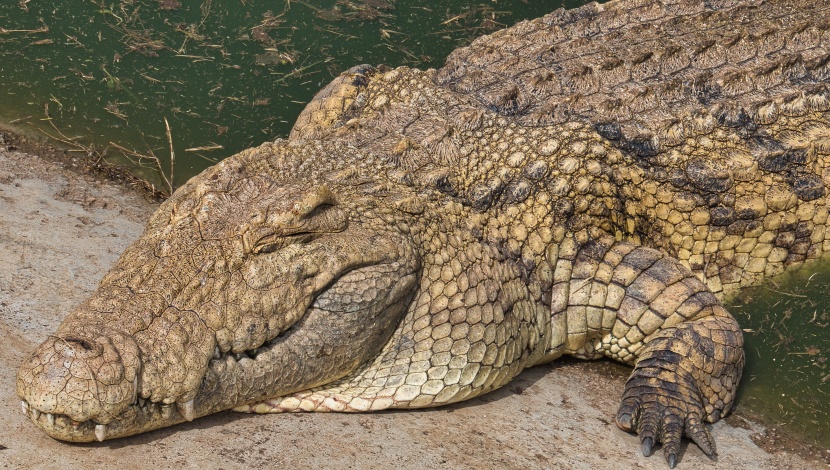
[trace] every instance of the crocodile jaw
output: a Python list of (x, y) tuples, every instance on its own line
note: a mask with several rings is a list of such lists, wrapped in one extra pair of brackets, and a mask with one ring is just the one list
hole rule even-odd
[[(202, 387), (196, 399), (186, 404), (167, 404), (138, 400), (105, 425), (92, 419), (77, 421), (64, 414), (42, 412), (26, 400), (21, 401), (23, 412), (50, 437), (60, 440), (72, 442), (85, 442), (100, 441), (132, 435), (178, 424), (241, 404), (235, 401), (238, 397), (221, 394), (223, 383), (230, 384), (241, 382), (245, 373), (252, 374), (255, 370), (251, 358), (237, 362), (231, 355), (219, 360), (212, 361)], [(249, 376), (248, 381), (254, 378)]]
[[(249, 403), (322, 385), (342, 377), (377, 354), (393, 333), (413, 294), (417, 281), (413, 267), (393, 263), (384, 266), (386, 273), (394, 273), (395, 279), (375, 301), (341, 312), (331, 312), (330, 293), (323, 292), (291, 331), (246, 354), (222, 354), (210, 360), (198, 391), (191, 401), (166, 404), (153, 402), (132, 396), (133, 402), (116, 416), (106, 416), (106, 424), (99, 418), (80, 421), (59, 412), (59, 408), (44, 406), (34, 387), (24, 388), (18, 380), (18, 394), (23, 398), (23, 412), (48, 435), (56, 439), (73, 442), (87, 442), (122, 437), (170, 426)], [(360, 268), (345, 274), (329, 290), (334, 290), (342, 283), (352, 283), (365, 275)], [(321, 335), (326, 335), (325, 341), (321, 342)]]

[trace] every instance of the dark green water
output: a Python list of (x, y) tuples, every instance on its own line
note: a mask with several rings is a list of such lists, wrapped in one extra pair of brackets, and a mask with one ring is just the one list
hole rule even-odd
[(210, 0), (192, 2), (171, 0), (40, 0), (27, 2), (9, 1), (0, 3), (0, 85), (3, 106), (1, 119), (40, 127), (53, 136), (60, 137), (47, 118), (67, 137), (113, 156), (123, 156), (112, 143), (141, 155), (159, 157), (168, 171), (169, 144), (164, 120), (169, 121), (176, 158), (175, 183), (179, 185), (220, 158), (288, 133), (296, 116), (319, 89), (341, 72), (359, 63), (440, 67), (450, 51), (476, 37), (526, 18), (541, 16), (559, 4), (513, 0), (465, 2), (362, 0), (288, 1)]
[[(153, 161), (136, 156), (157, 156), (168, 175), (170, 154), (165, 118), (169, 124), (176, 159), (174, 180), (177, 185), (216, 161), (251, 146), (287, 134), (295, 118), (314, 93), (348, 67), (362, 63), (440, 68), (448, 52), (476, 37), (563, 6), (576, 6), (586, 1), (550, 2), (512, 0), (465, 2), (370, 0), (283, 1), (219, 0), (193, 2), (173, 0), (12, 0), (0, 3), (0, 121), (26, 129), (36, 128), (54, 137), (92, 148), (118, 162), (131, 161), (150, 168)], [(740, 405), (761, 412), (771, 420), (830, 448), (830, 435), (825, 428), (830, 419), (830, 314), (825, 306), (829, 305), (830, 268), (816, 273), (810, 269), (794, 275), (776, 287), (747, 291), (731, 308), (746, 331), (748, 362), (740, 396)], [(136, 167), (145, 177), (159, 181), (153, 169)], [(134, 154), (125, 156), (118, 146)]]
[(826, 261), (819, 265), (810, 266), (777, 279), (769, 285), (745, 290), (728, 306), (731, 313), (737, 318), (745, 332), (747, 364), (739, 393), (739, 404), (761, 414), (773, 423), (787, 429), (792, 429), (824, 447), (830, 447), (830, 316), (830, 267)]

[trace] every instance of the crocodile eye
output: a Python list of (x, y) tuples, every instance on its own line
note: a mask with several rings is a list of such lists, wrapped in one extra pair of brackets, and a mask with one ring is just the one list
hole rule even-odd
[(345, 230), (348, 225), (348, 217), (346, 211), (336, 205), (334, 197), (326, 187), (318, 187), (311, 189), (290, 185), (269, 192), (268, 197), (259, 201), (257, 208), (252, 209), (253, 217), (246, 218), (241, 227), (244, 247), (249, 254), (265, 254), (274, 252), (291, 245), (303, 244), (315, 238)]
[(254, 254), (264, 254), (271, 253), (276, 251), (280, 248), (279, 244), (275, 243), (270, 243), (272, 244), (259, 245), (254, 248), (253, 251)]
[(285, 236), (281, 236), (273, 235), (264, 237), (258, 241), (252, 250), (251, 250), (253, 254), (265, 254), (274, 252), (291, 245), (302, 244), (306, 243), (314, 239), (317, 234), (305, 232), (301, 232)]

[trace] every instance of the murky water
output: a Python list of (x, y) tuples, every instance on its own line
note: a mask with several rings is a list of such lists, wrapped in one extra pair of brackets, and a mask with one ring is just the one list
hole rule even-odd
[[(534, 2), (511, 0), (450, 2), (389, 0), (262, 1), (246, 0), (203, 0), (195, 3), (176, 0), (20, 0), (0, 3), (0, 121), (24, 128), (34, 127), (64, 142), (93, 149), (119, 162), (132, 161), (146, 177), (159, 181), (158, 168), (170, 177), (170, 140), (175, 154), (174, 184), (179, 185), (215, 161), (272, 138), (287, 135), (295, 117), (314, 93), (345, 69), (360, 63), (440, 67), (449, 51), (477, 37), (525, 18), (537, 17), (559, 6), (576, 6), (586, 1)], [(805, 434), (825, 446), (830, 446), (826, 423), (830, 421), (830, 315), (828, 311), (830, 268), (800, 272), (776, 287), (746, 291), (732, 308), (746, 332), (748, 361), (740, 397), (741, 405), (763, 413), (774, 422)]]
[[(516, 0), (465, 2), (362, 0), (303, 1), (203, 0), (197, 3), (174, 0), (25, 0), (0, 2), (0, 96), (3, 104), (2, 117), (19, 125), (35, 125), (57, 138), (92, 146), (113, 156), (154, 167), (152, 157), (160, 158), (164, 172), (169, 173), (170, 139), (176, 155), (174, 178), (178, 185), (219, 159), (266, 140), (287, 135), (296, 116), (317, 91), (345, 69), (361, 63), (440, 67), (449, 51), (471, 39), (527, 18), (540, 16), (552, 9), (551, 3)], [(151, 169), (144, 176), (157, 177)], [(166, 119), (171, 131), (168, 139)]]
[(744, 290), (728, 307), (745, 331), (747, 364), (739, 393), (739, 404), (760, 413), (776, 425), (796, 431), (822, 446), (830, 447), (830, 316), (830, 266), (826, 261), (820, 265), (814, 265), (789, 274), (765, 286)]

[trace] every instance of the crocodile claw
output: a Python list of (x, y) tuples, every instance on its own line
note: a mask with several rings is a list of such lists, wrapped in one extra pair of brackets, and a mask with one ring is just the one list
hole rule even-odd
[(644, 456), (647, 457), (651, 455), (652, 448), (653, 444), (653, 440), (651, 437), (647, 437), (642, 440), (642, 451)]

